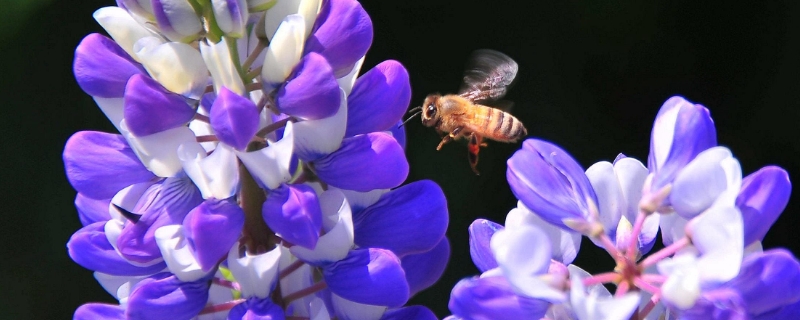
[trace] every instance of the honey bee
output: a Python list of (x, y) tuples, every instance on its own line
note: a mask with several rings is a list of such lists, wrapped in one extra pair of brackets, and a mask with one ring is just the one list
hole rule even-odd
[(408, 118), (410, 119), (421, 113), (422, 124), (428, 127), (434, 127), (443, 138), (437, 147), (437, 151), (450, 141), (466, 138), (468, 142), (468, 157), (471, 168), (478, 175), (477, 165), (480, 148), (488, 145), (482, 141), (485, 138), (501, 142), (515, 142), (527, 135), (527, 131), (522, 122), (507, 112), (498, 108), (510, 108), (511, 102), (501, 99), (506, 93), (513, 81), (518, 70), (518, 64), (505, 54), (492, 50), (484, 49), (475, 51), (468, 61), (464, 74), (463, 83), (458, 94), (441, 95), (437, 93), (428, 95), (421, 106), (412, 109), (408, 112), (419, 111)]

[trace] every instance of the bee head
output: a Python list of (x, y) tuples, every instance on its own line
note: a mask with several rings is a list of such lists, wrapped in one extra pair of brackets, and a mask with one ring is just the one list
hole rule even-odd
[(422, 116), (421, 117), (423, 125), (430, 127), (435, 125), (439, 120), (440, 117), (439, 112), (439, 100), (442, 96), (438, 94), (431, 94), (426, 97), (424, 102), (421, 107)]

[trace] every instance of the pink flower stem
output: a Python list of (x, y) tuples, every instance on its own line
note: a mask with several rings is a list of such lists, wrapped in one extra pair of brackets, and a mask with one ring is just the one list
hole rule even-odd
[(241, 287), (238, 283), (223, 279), (219, 278), (213, 278), (212, 281), (215, 284), (232, 289), (239, 291), (241, 291)]
[(598, 284), (614, 282), (619, 279), (619, 274), (615, 272), (608, 272), (599, 274), (586, 278), (582, 281), (585, 286), (589, 286)]
[(645, 269), (653, 265), (659, 261), (672, 255), (676, 252), (683, 248), (687, 246), (692, 242), (686, 237), (681, 239), (651, 255), (644, 259), (639, 265), (641, 269)]
[(308, 287), (292, 293), (283, 297), (283, 301), (285, 305), (288, 305), (290, 302), (321, 290), (322, 290), (328, 287), (325, 281), (320, 281)]
[(647, 216), (644, 211), (640, 210), (636, 217), (633, 227), (632, 232), (629, 238), (630, 239), (628, 244), (627, 255), (630, 260), (635, 261), (637, 253), (638, 239), (640, 234), (642, 230), (643, 224)]
[(207, 306), (200, 311), (199, 315), (208, 314), (229, 310), (243, 302), (247, 299), (238, 299), (234, 300), (220, 304)]

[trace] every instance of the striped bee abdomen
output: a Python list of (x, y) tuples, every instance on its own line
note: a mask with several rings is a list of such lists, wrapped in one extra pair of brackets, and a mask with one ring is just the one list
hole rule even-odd
[(504, 142), (516, 141), (527, 135), (527, 131), (523, 124), (520, 121), (510, 114), (495, 108), (482, 106), (484, 108), (485, 117), (481, 117), (484, 121), (482, 125), (483, 135), (493, 140)]

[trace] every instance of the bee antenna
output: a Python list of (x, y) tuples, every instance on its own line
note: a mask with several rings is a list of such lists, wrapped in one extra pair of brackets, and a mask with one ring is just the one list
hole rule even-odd
[[(412, 115), (408, 118), (399, 126), (397, 127), (399, 128), (403, 127), (406, 123), (418, 115), (422, 113), (422, 111), (419, 111)], [(417, 107), (420, 109), (421, 109), (421, 107)]]
[(421, 110), (422, 108), (422, 106), (418, 106), (418, 107), (413, 108), (408, 111), (407, 113), (411, 113), (417, 110)]

